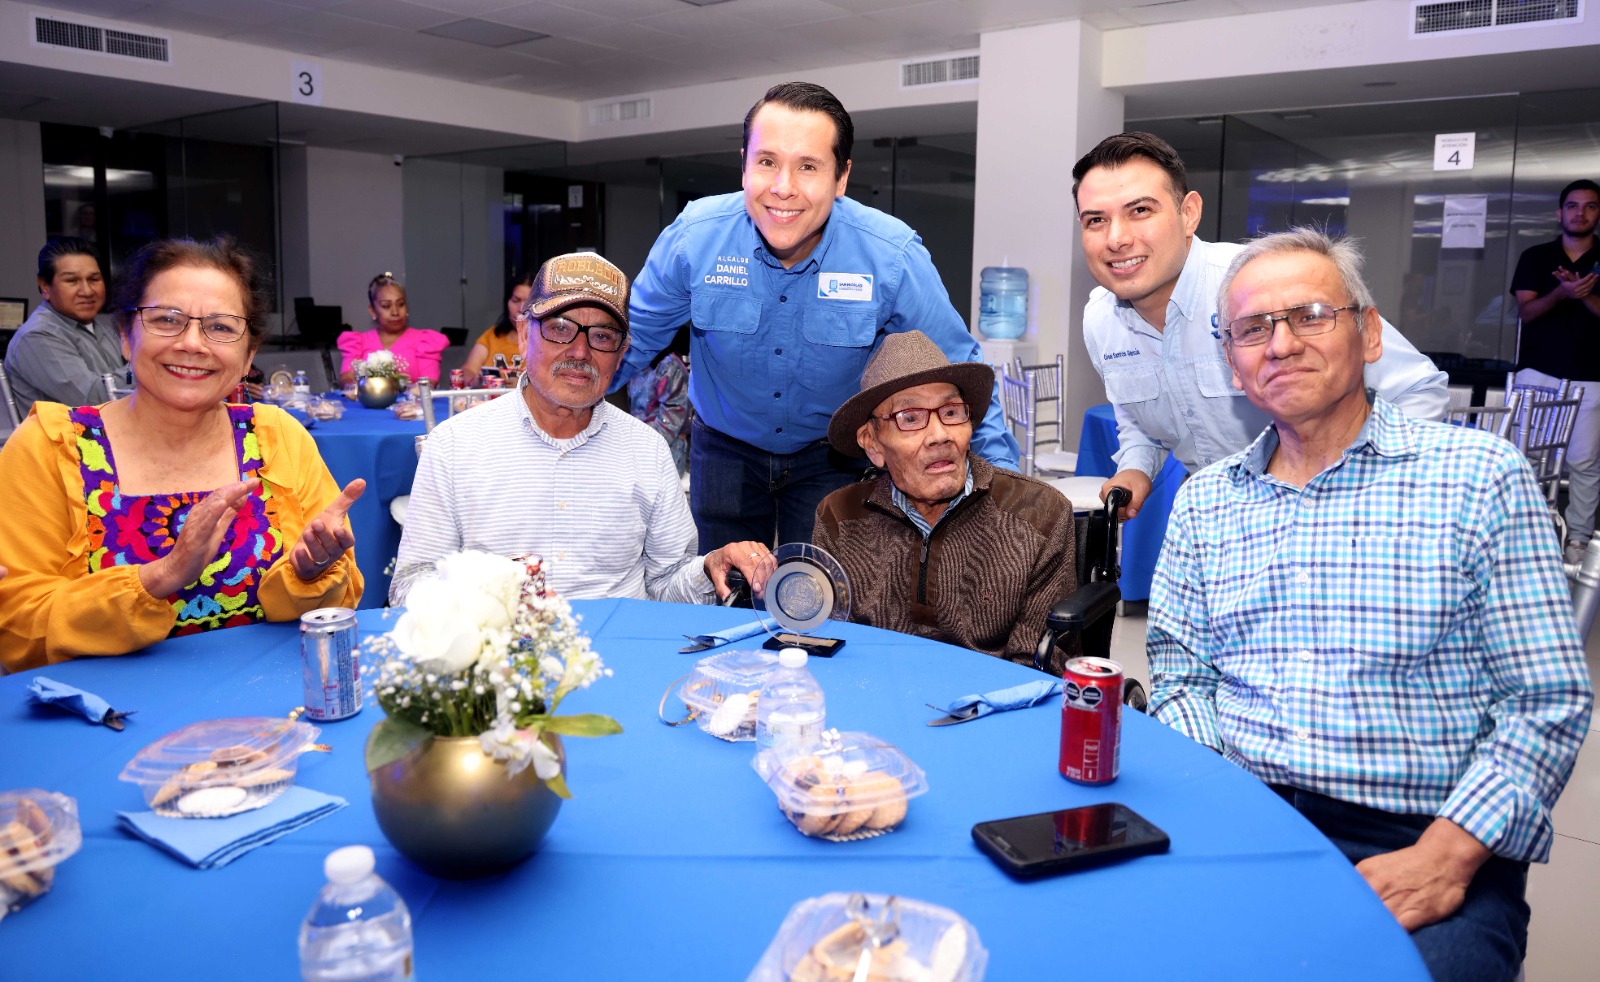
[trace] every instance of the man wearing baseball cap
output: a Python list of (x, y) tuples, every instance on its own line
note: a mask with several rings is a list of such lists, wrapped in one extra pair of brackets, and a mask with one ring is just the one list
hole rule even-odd
[(602, 399), (629, 343), (628, 280), (618, 268), (595, 253), (575, 253), (553, 258), (541, 266), (518, 328), (526, 369), (513, 398), (500, 398), (451, 417), (428, 436), (418, 466), (390, 592), (391, 603), (402, 604), (412, 584), (428, 575), (442, 556), (469, 548), (509, 556), (539, 555), (544, 560), (549, 586), (568, 598), (630, 597), (698, 603), (727, 593), (726, 572), (736, 566), (758, 588), (770, 564), (768, 546), (752, 542), (732, 543), (702, 557), (697, 554), (697, 536), (669, 449), (659, 433)]
[(863, 372), (858, 391), (832, 415), (828, 441), (841, 454), (865, 456), (886, 473), (830, 493), (818, 507), (812, 542), (836, 557), (850, 579), (852, 620), (934, 639), (1031, 665), (1048, 611), (1076, 586), (1073, 515), (1070, 502), (1048, 484), (992, 465), (969, 451), (974, 421), (983, 419), (993, 393), (994, 375), (990, 366), (970, 362), (951, 364), (939, 347), (919, 330), (887, 335)]

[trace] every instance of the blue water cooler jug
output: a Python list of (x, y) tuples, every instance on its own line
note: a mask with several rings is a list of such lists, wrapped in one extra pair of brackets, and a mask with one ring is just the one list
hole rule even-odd
[(1023, 336), (1027, 327), (1028, 274), (1026, 269), (1017, 267), (984, 267), (980, 275), (980, 303), (979, 330), (988, 339), (1015, 339)]

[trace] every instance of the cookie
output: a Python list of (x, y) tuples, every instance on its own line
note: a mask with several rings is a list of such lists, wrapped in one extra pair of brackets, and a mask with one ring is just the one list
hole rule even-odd
[(864, 774), (852, 787), (852, 795), (874, 803), (871, 815), (864, 826), (873, 829), (887, 829), (900, 823), (905, 817), (907, 809), (907, 800), (902, 786), (898, 780), (881, 771), (871, 771)]

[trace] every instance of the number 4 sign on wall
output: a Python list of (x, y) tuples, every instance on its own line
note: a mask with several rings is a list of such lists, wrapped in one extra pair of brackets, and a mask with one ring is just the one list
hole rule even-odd
[(293, 60), (291, 64), (291, 102), (319, 106), (323, 104), (322, 65), (318, 62)]
[(1448, 134), (1436, 134), (1433, 165), (1433, 171), (1460, 170), (1472, 170), (1474, 164), (1475, 132)]

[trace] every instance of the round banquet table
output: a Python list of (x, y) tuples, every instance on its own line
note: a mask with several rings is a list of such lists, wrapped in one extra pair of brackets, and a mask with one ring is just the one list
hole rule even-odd
[[(625, 600), (574, 603), (614, 675), (569, 698), (562, 711), (610, 713), (626, 728), (621, 736), (566, 741), (573, 792), (539, 854), (506, 874), (475, 881), (440, 881), (421, 873), (387, 846), (372, 816), (362, 758), (365, 737), (382, 712), (370, 699), (362, 714), (321, 728), (333, 752), (303, 757), (298, 783), (347, 798), (350, 806), (215, 870), (199, 871), (118, 829), (116, 811), (143, 808), (137, 787), (116, 780), (123, 765), (147, 742), (198, 719), (285, 713), (300, 702), (299, 639), (294, 624), (252, 626), (160, 643), (142, 654), (50, 666), (39, 673), (96, 692), (117, 709), (138, 711), (122, 734), (28, 702), (29, 672), (0, 680), (0, 789), (42, 787), (75, 796), (84, 826), (83, 848), (58, 870), (53, 892), (0, 922), (4, 977), (22, 979), (100, 975), (118, 979), (295, 978), (297, 929), (322, 883), (325, 853), (352, 842), (375, 847), (379, 873), (402, 893), (414, 916), (417, 975), (423, 979), (538, 977), (583, 979), (744, 978), (794, 903), (835, 890), (899, 894), (952, 908), (972, 921), (989, 953), (989, 979), (1426, 979), (1414, 946), (1348, 862), (1301, 817), (1253, 777), (1158, 722), (1134, 713), (1125, 718), (1121, 777), (1109, 786), (1084, 788), (1055, 773), (1059, 723), (1056, 702), (943, 728), (926, 726), (932, 704), (1040, 677), (1031, 670), (961, 649), (859, 625), (830, 623), (828, 633), (848, 641), (834, 658), (811, 663), (827, 694), (830, 726), (868, 731), (898, 745), (926, 770), (929, 786), (898, 831), (846, 845), (807, 839), (792, 829), (749, 764), (753, 745), (722, 743), (690, 725), (671, 729), (656, 721), (659, 697), (700, 656), (679, 654), (680, 636), (733, 626), (750, 612)], [(1103, 801), (1123, 801), (1170, 834), (1171, 852), (1027, 883), (1010, 880), (974, 847), (969, 832), (975, 822)], [(362, 612), (363, 633), (386, 629), (383, 611)]]
[(367, 480), (368, 488), (349, 512), (348, 520), (356, 540), (356, 560), (366, 582), (360, 607), (381, 607), (386, 605), (390, 578), (386, 571), (397, 554), (402, 530), (390, 514), (390, 504), (396, 497), (409, 494), (417, 465), (415, 437), (425, 432), (421, 420), (401, 421), (389, 409), (370, 410), (350, 400), (342, 400), (345, 415), (340, 420), (319, 420), (308, 430), (340, 488), (359, 477)]

